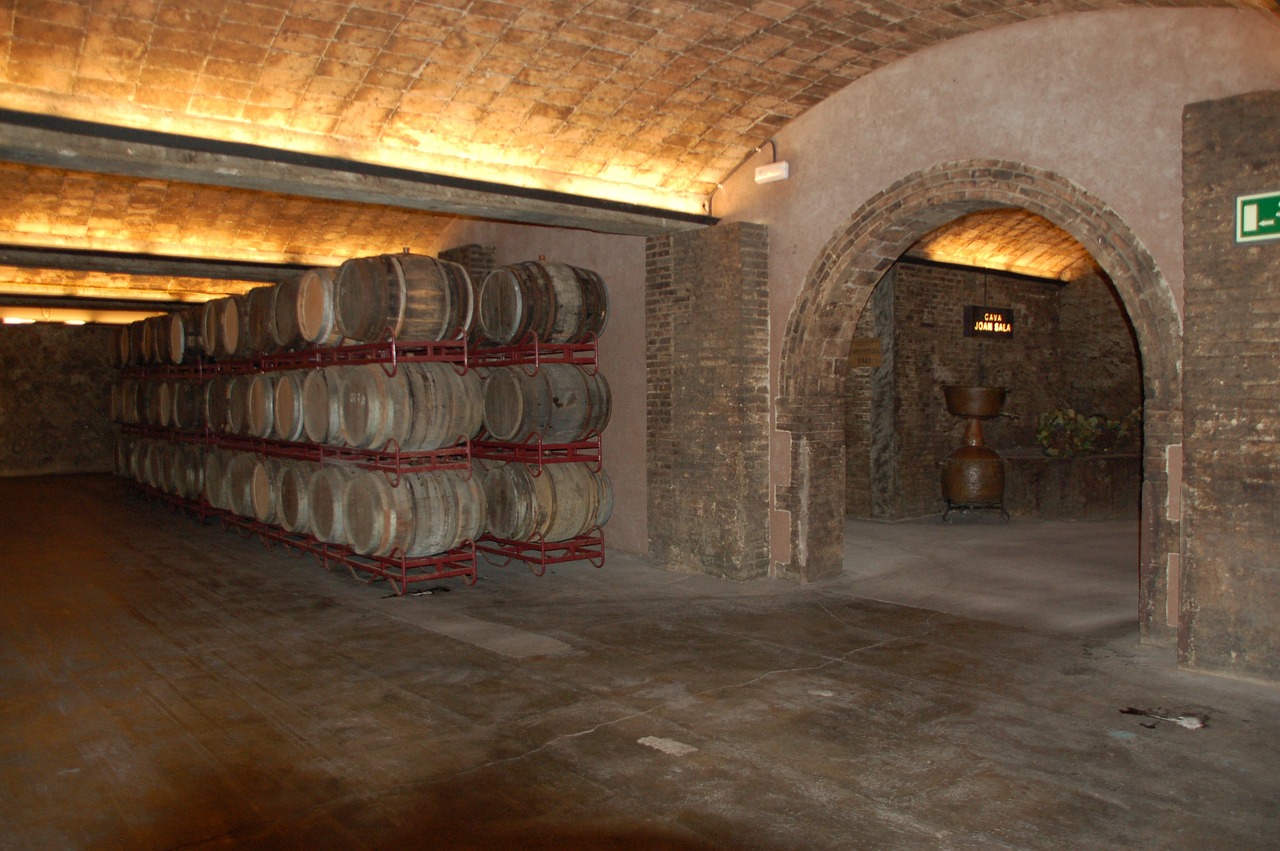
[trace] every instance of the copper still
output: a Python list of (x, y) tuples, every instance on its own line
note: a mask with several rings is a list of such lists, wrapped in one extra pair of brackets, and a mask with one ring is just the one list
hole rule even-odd
[(947, 521), (952, 510), (987, 509), (998, 510), (1003, 521), (1007, 523), (1008, 515), (1003, 506), (1005, 479), (1004, 463), (1000, 455), (984, 443), (982, 421), (999, 415), (1008, 389), (1001, 387), (967, 386), (950, 385), (942, 387), (948, 413), (967, 419), (963, 445), (954, 450), (943, 463), (942, 489), (947, 508), (942, 520)]

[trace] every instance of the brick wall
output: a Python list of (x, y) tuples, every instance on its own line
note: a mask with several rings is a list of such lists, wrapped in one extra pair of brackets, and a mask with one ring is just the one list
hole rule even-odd
[(1275, 679), (1280, 678), (1280, 306), (1280, 240), (1239, 244), (1235, 242), (1235, 199), (1241, 195), (1280, 190), (1280, 92), (1263, 92), (1188, 106), (1184, 114), (1184, 249), (1186, 280), (1186, 337), (1184, 343), (1185, 529), (1179, 647), (1181, 660), (1197, 668)]
[(117, 374), (108, 361), (113, 329), (102, 326), (71, 327), (52, 324), (0, 326), (0, 476), (107, 471), (111, 466), (115, 429), (109, 419), (110, 388)]
[(653, 238), (646, 243), (646, 343), (650, 556), (668, 568), (741, 579), (768, 575), (768, 421), (767, 229), (757, 224), (735, 224)]

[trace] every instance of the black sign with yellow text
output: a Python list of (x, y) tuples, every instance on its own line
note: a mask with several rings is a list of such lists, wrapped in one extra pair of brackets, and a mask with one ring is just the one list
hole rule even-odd
[(964, 337), (1013, 338), (1013, 310), (1009, 308), (969, 305), (964, 307)]

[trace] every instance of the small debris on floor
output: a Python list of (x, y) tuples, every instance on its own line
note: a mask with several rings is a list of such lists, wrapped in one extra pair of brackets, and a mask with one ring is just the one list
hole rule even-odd
[[(1118, 711), (1124, 714), (1142, 716), (1174, 724), (1183, 728), (1193, 730), (1205, 728), (1210, 716), (1200, 713), (1183, 713), (1177, 714), (1161, 710), (1140, 709), (1133, 707), (1127, 707)], [(1143, 727), (1154, 729), (1157, 725), (1153, 723), (1146, 723), (1140, 722)]]
[(674, 756), (682, 756), (698, 751), (696, 747), (675, 740), (659, 737), (647, 736), (636, 740), (641, 744)]
[(450, 591), (450, 587), (440, 586), (435, 586), (437, 587), (408, 591), (403, 594), (397, 594), (385, 595), (383, 599), (396, 598), (394, 597), (427, 596)]

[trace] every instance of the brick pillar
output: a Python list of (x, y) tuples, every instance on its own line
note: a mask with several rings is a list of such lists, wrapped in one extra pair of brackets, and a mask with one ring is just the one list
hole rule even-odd
[(488, 274), (493, 271), (496, 266), (496, 247), (476, 244), (468, 244), (439, 252), (440, 259), (457, 263), (465, 268), (472, 281), (474, 286), (478, 288)]
[(647, 399), (649, 549), (652, 559), (671, 569), (744, 580), (768, 575), (768, 435), (769, 431), (767, 229), (760, 225), (737, 223), (648, 239), (646, 250)]
[(1240, 243), (1235, 240), (1236, 197), (1280, 189), (1280, 92), (1261, 92), (1188, 106), (1184, 114), (1184, 252), (1186, 276), (1186, 333), (1184, 339), (1184, 470), (1185, 518), (1179, 658), (1191, 667), (1275, 680), (1280, 678), (1280, 288), (1280, 240)]

